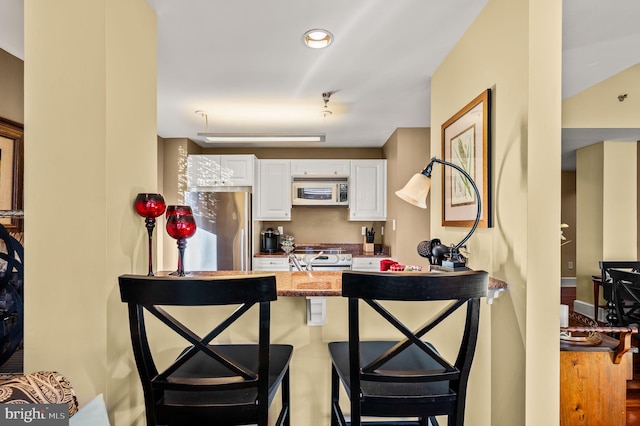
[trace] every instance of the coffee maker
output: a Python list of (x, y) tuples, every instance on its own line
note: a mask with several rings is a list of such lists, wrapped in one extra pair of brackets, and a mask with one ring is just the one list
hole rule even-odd
[(271, 228), (269, 228), (266, 230), (261, 232), (260, 245), (260, 252), (265, 253), (274, 253), (280, 251), (280, 246), (279, 242), (280, 234), (278, 231)]

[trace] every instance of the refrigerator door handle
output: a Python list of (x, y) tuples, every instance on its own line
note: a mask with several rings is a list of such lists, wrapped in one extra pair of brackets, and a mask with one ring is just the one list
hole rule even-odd
[(246, 254), (245, 249), (245, 230), (244, 228), (240, 230), (241, 251), (239, 252), (241, 253), (240, 260), (240, 267), (241, 271), (246, 271), (245, 266), (245, 258)]

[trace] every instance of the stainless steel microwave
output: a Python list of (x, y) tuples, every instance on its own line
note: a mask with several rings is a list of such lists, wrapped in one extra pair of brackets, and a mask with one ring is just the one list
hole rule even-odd
[(315, 177), (294, 177), (292, 183), (292, 204), (304, 206), (348, 206), (348, 178), (330, 177), (331, 178)]

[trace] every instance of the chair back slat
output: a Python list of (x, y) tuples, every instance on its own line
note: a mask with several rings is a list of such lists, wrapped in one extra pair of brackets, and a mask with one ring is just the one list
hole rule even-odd
[[(124, 275), (119, 277), (122, 302), (146, 305), (162, 305), (197, 306), (268, 302), (277, 299), (274, 275), (236, 276), (187, 278), (183, 277), (163, 277)], [(149, 291), (149, 286), (153, 286), (153, 291)]]
[(636, 272), (640, 270), (640, 261), (599, 261), (599, 268), (601, 271), (601, 277), (602, 281), (611, 281), (610, 270), (613, 269), (625, 269)]
[(342, 295), (346, 297), (356, 297), (362, 299), (393, 300), (402, 301), (422, 301), (464, 299), (486, 297), (488, 288), (488, 274), (483, 271), (465, 271), (463, 272), (422, 273), (387, 273), (383, 275), (373, 272), (369, 273), (363, 272), (343, 272), (342, 277)]

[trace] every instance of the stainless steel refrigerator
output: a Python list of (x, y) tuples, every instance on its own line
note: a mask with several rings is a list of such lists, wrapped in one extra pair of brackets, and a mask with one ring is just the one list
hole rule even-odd
[(251, 194), (248, 190), (238, 192), (185, 192), (185, 204), (191, 206), (196, 220), (197, 230), (194, 236), (187, 240), (184, 263), (186, 271), (250, 270), (251, 248), (250, 240), (251, 236)]

